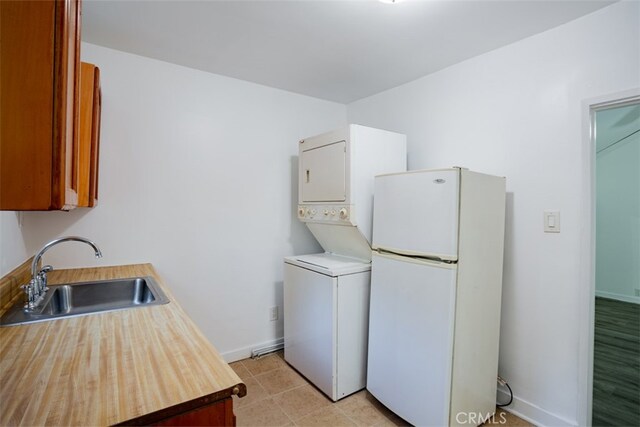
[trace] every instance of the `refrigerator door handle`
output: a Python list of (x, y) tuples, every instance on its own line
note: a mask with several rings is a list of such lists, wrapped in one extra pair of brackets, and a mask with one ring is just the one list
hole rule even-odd
[(399, 255), (392, 252), (385, 251), (382, 249), (378, 249), (373, 251), (373, 255), (395, 260), (402, 262), (406, 262), (435, 267), (439, 268), (452, 269), (456, 269), (456, 263), (425, 258), (415, 257), (411, 257), (403, 255)]
[(432, 260), (438, 262), (453, 263), (457, 263), (457, 255), (451, 255), (431, 252), (431, 253), (418, 252), (410, 250), (401, 249), (393, 247), (376, 245), (375, 244), (372, 246), (372, 250), (377, 251), (399, 255), (399, 256), (416, 258)]

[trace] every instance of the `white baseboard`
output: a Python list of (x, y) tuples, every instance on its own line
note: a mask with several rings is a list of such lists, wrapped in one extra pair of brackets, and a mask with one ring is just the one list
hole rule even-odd
[(640, 297), (623, 295), (609, 292), (596, 290), (595, 293), (596, 296), (599, 297), (633, 303), (640, 304)]
[[(541, 408), (536, 405), (514, 396), (513, 401), (508, 407), (503, 408), (504, 410), (513, 414), (539, 427), (565, 427), (569, 426), (574, 427), (578, 426), (577, 421), (572, 421), (551, 413)], [(498, 390), (498, 402), (507, 402), (509, 398), (509, 394), (502, 390)]]
[(257, 344), (246, 347), (238, 349), (223, 353), (221, 355), (226, 362), (229, 363), (251, 357), (253, 349), (256, 349), (276, 345), (282, 343), (284, 339), (283, 337)]

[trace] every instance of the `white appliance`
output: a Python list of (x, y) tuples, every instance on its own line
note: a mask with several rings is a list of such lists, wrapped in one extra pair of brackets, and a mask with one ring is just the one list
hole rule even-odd
[(372, 215), (374, 177), (381, 174), (406, 171), (406, 137), (401, 134), (352, 124), (344, 128), (302, 140), (299, 144), (299, 157), (298, 218), (303, 221), (314, 235), (325, 251), (370, 261), (371, 257)]
[(364, 388), (366, 384), (367, 339), (369, 304), (373, 190), (374, 175), (406, 170), (406, 139), (404, 135), (357, 125), (350, 125), (344, 128), (300, 141), (299, 148), (299, 187), (298, 218), (305, 223), (326, 252), (319, 254), (285, 258), (284, 293), (284, 326), (285, 360), (335, 401)]
[(327, 254), (317, 254), (285, 258), (284, 295), (285, 359), (326, 395), (335, 401), (365, 387), (366, 383), (367, 337), (369, 308), (370, 264), (344, 257)]
[(481, 413), (485, 418), (495, 412), (502, 280), (505, 204), (505, 179), (457, 168), (377, 176), (375, 180), (375, 195), (367, 389), (386, 406), (412, 424), (422, 426), (462, 425), (467, 423), (472, 412), (476, 421)]

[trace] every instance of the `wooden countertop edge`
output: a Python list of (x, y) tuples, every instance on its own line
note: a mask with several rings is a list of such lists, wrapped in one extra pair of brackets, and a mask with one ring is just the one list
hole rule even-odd
[(245, 383), (239, 383), (234, 386), (227, 389), (223, 390), (188, 401), (151, 413), (129, 420), (115, 424), (115, 426), (139, 426), (150, 425), (158, 422), (205, 406), (231, 397), (235, 394), (243, 398), (247, 392)]

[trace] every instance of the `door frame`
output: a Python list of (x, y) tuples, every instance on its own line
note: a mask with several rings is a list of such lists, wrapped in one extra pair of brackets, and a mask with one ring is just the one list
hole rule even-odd
[(595, 239), (596, 235), (595, 218), (596, 209), (595, 200), (595, 161), (596, 157), (595, 142), (595, 114), (599, 111), (628, 105), (640, 102), (640, 87), (629, 90), (587, 99), (582, 102), (582, 193), (582, 202), (583, 222), (581, 228), (580, 255), (580, 281), (579, 312), (580, 319), (579, 328), (578, 381), (578, 425), (592, 426), (593, 370), (595, 289)]

